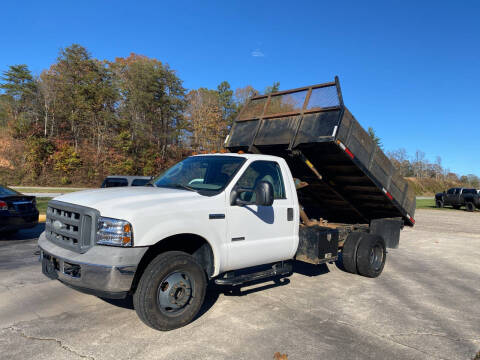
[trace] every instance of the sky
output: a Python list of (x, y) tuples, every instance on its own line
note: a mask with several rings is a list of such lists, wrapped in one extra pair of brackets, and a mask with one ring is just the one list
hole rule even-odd
[(432, 163), (440, 155), (443, 166), (459, 174), (480, 174), (480, 117), (477, 111), (480, 100), (480, 1), (393, 1), (246, 1), (181, 1), (85, 1), (11, 1), (2, 3), (0, 29), (0, 73), (13, 64), (27, 64), (34, 74), (38, 74), (55, 62), (59, 49), (77, 43), (87, 48), (94, 58), (112, 60), (134, 53), (156, 58), (175, 70), (188, 90), (200, 87), (214, 88), (226, 79), (233, 89), (250, 85), (261, 91), (277, 80), (281, 90), (332, 81), (335, 75), (339, 76), (345, 104), (364, 127), (373, 127), (387, 151), (405, 148), (411, 157), (420, 149)]

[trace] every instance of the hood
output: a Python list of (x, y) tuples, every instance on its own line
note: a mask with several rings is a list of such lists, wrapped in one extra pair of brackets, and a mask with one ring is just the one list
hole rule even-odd
[(150, 207), (173, 203), (178, 207), (178, 203), (193, 202), (206, 198), (195, 192), (186, 190), (154, 187), (117, 187), (112, 188), (89, 190), (70, 193), (54, 198), (54, 200), (89, 207), (100, 211), (103, 216), (115, 217), (115, 215), (120, 213), (125, 214), (135, 212), (136, 209), (146, 209)]

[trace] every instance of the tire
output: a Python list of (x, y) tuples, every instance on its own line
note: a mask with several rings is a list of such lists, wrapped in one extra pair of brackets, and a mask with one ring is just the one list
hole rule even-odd
[(207, 284), (207, 280), (205, 272), (199, 263), (190, 255), (184, 252), (176, 251), (171, 251), (160, 254), (152, 260), (145, 270), (141, 277), (137, 288), (133, 296), (134, 307), (140, 319), (147, 325), (156, 330), (169, 331), (186, 325), (192, 321), (198, 313), (204, 301)]
[(347, 272), (354, 274), (358, 274), (357, 267), (357, 250), (361, 239), (364, 234), (358, 232), (354, 232), (349, 234), (344, 244), (342, 252), (342, 256), (343, 266)]
[(469, 212), (471, 212), (475, 211), (475, 204), (474, 206), (473, 202), (467, 202), (465, 206), (466, 206), (466, 210)]
[(377, 235), (365, 234), (362, 238), (358, 247), (357, 254), (357, 268), (360, 275), (372, 278), (378, 277), (382, 273), (386, 259), (386, 248), (384, 239)]
[(443, 208), (444, 204), (442, 200), (436, 200), (436, 207), (439, 208)]

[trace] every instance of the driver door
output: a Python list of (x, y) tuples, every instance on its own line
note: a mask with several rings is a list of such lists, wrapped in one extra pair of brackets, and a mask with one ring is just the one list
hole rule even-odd
[(273, 161), (254, 161), (247, 168), (234, 187), (235, 188), (251, 189), (252, 191), (241, 193), (240, 198), (245, 201), (254, 202), (255, 198), (254, 188), (261, 181), (267, 181), (272, 184), (274, 191), (274, 201), (272, 206), (242, 205), (244, 206), (227, 204), (228, 238), (230, 242), (228, 248), (228, 270), (243, 268), (288, 259), (291, 254), (292, 246), (292, 239), (294, 235), (294, 221), (288, 218), (289, 208), (293, 208), (291, 199), (289, 199), (285, 190), (281, 169), (278, 163)]

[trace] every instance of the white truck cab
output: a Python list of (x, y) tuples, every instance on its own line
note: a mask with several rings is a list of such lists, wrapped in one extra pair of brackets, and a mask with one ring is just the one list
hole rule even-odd
[[(117, 298), (125, 297), (131, 290), (139, 264), (153, 257), (147, 250), (165, 247), (193, 254), (204, 268), (206, 275), (211, 278), (228, 271), (292, 259), (296, 252), (299, 239), (299, 206), (294, 182), (285, 160), (276, 156), (244, 154), (209, 154), (189, 157), (167, 171), (153, 182), (153, 186), (137, 187), (124, 187), (82, 191), (59, 196), (48, 204), (46, 230), (38, 239), (44, 261), (44, 272), (75, 288), (101, 296)], [(255, 188), (264, 181), (271, 185), (272, 204), (257, 204)]]

